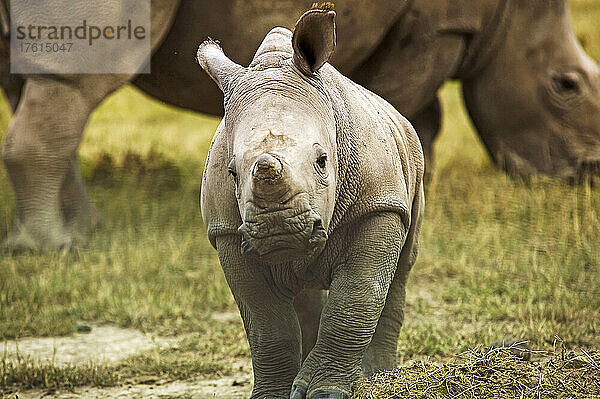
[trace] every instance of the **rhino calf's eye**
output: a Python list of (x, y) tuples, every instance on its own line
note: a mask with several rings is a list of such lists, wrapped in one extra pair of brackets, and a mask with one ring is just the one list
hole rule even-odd
[(317, 158), (317, 162), (316, 160), (318, 166), (323, 169), (326, 167), (327, 158), (327, 154), (322, 154)]
[(235, 162), (235, 157), (231, 159), (228, 165), (228, 173), (235, 178), (237, 177), (237, 174), (235, 170), (235, 165), (234, 160)]

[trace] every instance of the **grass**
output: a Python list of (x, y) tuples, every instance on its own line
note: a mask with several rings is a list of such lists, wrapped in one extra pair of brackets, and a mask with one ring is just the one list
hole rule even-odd
[(506, 348), (486, 352), (472, 350), (461, 355), (459, 362), (438, 363), (412, 362), (395, 370), (378, 374), (366, 380), (359, 381), (354, 388), (354, 399), (424, 398), (449, 399), (462, 397), (483, 398), (556, 398), (560, 397), (577, 398), (599, 397), (600, 393), (600, 368), (597, 363), (600, 359), (600, 353), (590, 353), (583, 351), (578, 354), (567, 351), (545, 354), (541, 360), (533, 362), (525, 362), (512, 355)]
[(233, 369), (232, 361), (243, 359), (248, 356), (248, 347), (244, 340), (244, 332), (240, 330), (238, 320), (231, 320), (217, 324), (206, 321), (192, 334), (188, 334), (174, 345), (163, 349), (156, 349), (132, 356), (117, 364), (105, 365), (92, 362), (84, 364), (70, 365), (57, 365), (52, 362), (40, 362), (30, 357), (20, 356), (16, 358), (0, 357), (0, 392), (16, 387), (21, 389), (40, 388), (47, 390), (68, 389), (84, 385), (106, 387), (126, 383), (137, 383), (150, 384), (159, 380), (165, 381), (188, 378), (199, 375), (210, 376), (218, 376), (229, 375)]
[(50, 391), (60, 388), (70, 389), (77, 386), (90, 385), (101, 387), (108, 386), (114, 386), (118, 380), (118, 376), (113, 369), (114, 368), (92, 364), (80, 366), (58, 366), (49, 363), (41, 364), (30, 359), (20, 358), (16, 360), (3, 359), (0, 363), (0, 383), (3, 388), (17, 386), (23, 389), (34, 388), (42, 388)]
[[(74, 332), (76, 320), (105, 321), (156, 333), (184, 337), (182, 343), (159, 352), (148, 352), (109, 367), (93, 366), (60, 367), (23, 359), (17, 362), (4, 359), (0, 366), (0, 391), (14, 385), (53, 388), (84, 384), (109, 385), (142, 375), (158, 375), (173, 379), (229, 372), (232, 359), (249, 357), (241, 322), (218, 322), (210, 315), (236, 309), (215, 254), (205, 235), (198, 204), (203, 164), (218, 119), (164, 107), (127, 86), (102, 104), (89, 122), (80, 153), (92, 200), (106, 215), (106, 226), (91, 236), (89, 247), (75, 252), (12, 257), (0, 252), (0, 341), (19, 337), (64, 335)], [(437, 167), (429, 188), (420, 256), (409, 281), (406, 320), (399, 342), (400, 361), (431, 358), (441, 360), (479, 345), (488, 345), (507, 336), (529, 340), (532, 347), (550, 350), (557, 335), (564, 341), (564, 346), (589, 350), (600, 347), (600, 187), (573, 187), (552, 179), (536, 178), (528, 185), (510, 179), (493, 167), (464, 113), (457, 83), (449, 83), (440, 91), (445, 111), (442, 134), (436, 145)], [(600, 59), (599, 0), (575, 0), (571, 2), (576, 32), (594, 59)], [(13, 197), (4, 169), (0, 168), (0, 240), (6, 237), (14, 217)], [(5, 127), (10, 115), (5, 104), (0, 104), (0, 125)], [(109, 156), (117, 166), (125, 164), (128, 170), (105, 167)], [(174, 175), (178, 184), (171, 184)]]

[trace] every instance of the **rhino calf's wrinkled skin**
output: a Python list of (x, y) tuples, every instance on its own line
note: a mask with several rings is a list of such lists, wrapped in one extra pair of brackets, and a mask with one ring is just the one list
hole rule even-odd
[(223, 91), (225, 115), (214, 137), (204, 171), (201, 199), (202, 212), (212, 245), (217, 249), (221, 264), (242, 316), (251, 350), (255, 382), (252, 398), (343, 398), (351, 396), (351, 385), (359, 376), (395, 366), (397, 341), (403, 318), (406, 280), (415, 260), (424, 205), (423, 186), (424, 160), (420, 142), (411, 124), (384, 100), (346, 78), (327, 62), (335, 46), (334, 11), (310, 10), (298, 20), (293, 35), (285, 28), (274, 28), (266, 36), (248, 67), (242, 67), (227, 58), (218, 44), (208, 39), (198, 48), (198, 61)]

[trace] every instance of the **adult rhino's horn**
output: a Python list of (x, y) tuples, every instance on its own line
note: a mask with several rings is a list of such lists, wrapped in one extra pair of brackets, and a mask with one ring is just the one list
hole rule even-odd
[(243, 67), (229, 59), (224, 53), (218, 42), (210, 38), (201, 43), (197, 51), (197, 60), (200, 65), (217, 84), (224, 93), (228, 90), (229, 83), (231, 80)]
[(327, 62), (335, 49), (336, 42), (335, 19), (336, 12), (328, 9), (314, 9), (306, 12), (300, 17), (295, 26), (292, 39), (292, 43), (294, 52), (293, 60), (295, 65), (306, 75), (311, 76), (321, 68), (323, 64)]

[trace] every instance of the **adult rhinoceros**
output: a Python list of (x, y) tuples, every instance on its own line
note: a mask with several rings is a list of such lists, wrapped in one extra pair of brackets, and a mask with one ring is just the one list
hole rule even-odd
[[(427, 159), (431, 164), (431, 147), (440, 125), (440, 108), (436, 93), (442, 83), (451, 78), (462, 79), (466, 103), (479, 134), (493, 159), (499, 166), (513, 173), (527, 174), (538, 172), (554, 175), (574, 176), (600, 161), (600, 71), (579, 46), (571, 28), (566, 0), (343, 0), (336, 4), (338, 15), (338, 50), (330, 60), (342, 73), (385, 98), (412, 121), (420, 135)], [(167, 103), (215, 115), (222, 112), (221, 93), (193, 65), (198, 38), (210, 35), (221, 40), (225, 51), (238, 62), (248, 64), (265, 31), (274, 26), (293, 27), (295, 17), (306, 9), (307, 4), (293, 0), (225, 0), (216, 2), (196, 1), (153, 0), (153, 43), (152, 74), (136, 76), (124, 75), (27, 76), (21, 100), (3, 146), (2, 156), (16, 194), (17, 224), (7, 243), (12, 248), (51, 248), (71, 246), (75, 232), (89, 228), (94, 219), (78, 169), (77, 152), (84, 126), (91, 112), (108, 94), (130, 81), (146, 92)]]

